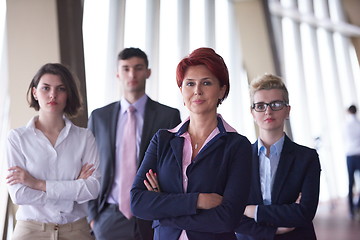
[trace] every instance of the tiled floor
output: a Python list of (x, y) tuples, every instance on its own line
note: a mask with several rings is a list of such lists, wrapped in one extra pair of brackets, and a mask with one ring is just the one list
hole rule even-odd
[(321, 203), (319, 205), (317, 213), (314, 220), (316, 235), (317, 233), (318, 240), (360, 240), (360, 219), (359, 217), (352, 221), (349, 216), (348, 211), (346, 199), (339, 199), (331, 202)]

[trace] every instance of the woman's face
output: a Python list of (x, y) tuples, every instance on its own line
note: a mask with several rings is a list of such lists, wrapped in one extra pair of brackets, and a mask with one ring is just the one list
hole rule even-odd
[(226, 90), (226, 86), (220, 87), (219, 81), (208, 69), (205, 65), (198, 65), (196, 66), (190, 66), (186, 71), (180, 90), (183, 96), (183, 100), (185, 105), (191, 113), (204, 114), (211, 112), (216, 112), (218, 100), (223, 98)]
[(66, 106), (67, 98), (67, 90), (61, 79), (58, 75), (50, 74), (44, 74), (41, 78), (36, 88), (34, 87), (32, 91), (33, 95), (38, 101), (40, 107), (40, 111), (52, 113), (57, 113), (62, 114)]
[[(262, 112), (258, 112), (253, 109), (251, 110), (254, 120), (260, 128), (260, 131), (283, 131), (285, 119), (289, 117), (290, 110), (290, 106), (284, 106), (281, 110), (275, 111), (270, 108), (267, 104), (266, 111)], [(253, 103), (270, 103), (276, 101), (284, 102), (282, 90), (276, 89), (272, 89), (268, 90), (260, 90), (255, 92), (254, 96)]]

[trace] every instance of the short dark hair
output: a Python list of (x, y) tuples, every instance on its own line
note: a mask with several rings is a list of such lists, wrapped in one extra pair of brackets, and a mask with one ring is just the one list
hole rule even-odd
[(356, 106), (354, 105), (352, 105), (348, 108), (348, 112), (352, 114), (356, 114), (357, 110)]
[(222, 57), (218, 54), (211, 48), (198, 48), (191, 53), (186, 57), (181, 60), (177, 66), (176, 73), (176, 79), (178, 87), (181, 87), (186, 73), (187, 69), (192, 66), (202, 65), (206, 66), (209, 71), (217, 78), (221, 87), (226, 86), (226, 90), (224, 95), (222, 99), (219, 99), (218, 105), (221, 104), (224, 99), (228, 96), (230, 87), (229, 76), (228, 69)]
[(141, 49), (137, 48), (129, 47), (131, 48), (126, 48), (121, 51), (118, 55), (118, 61), (121, 60), (126, 60), (130, 58), (135, 57), (141, 58), (144, 60), (146, 68), (148, 68), (149, 65), (148, 58), (145, 52), (144, 53)]
[(33, 87), (37, 88), (38, 85), (42, 76), (46, 74), (51, 74), (59, 76), (62, 82), (65, 86), (67, 94), (67, 100), (64, 112), (67, 116), (72, 117), (76, 116), (81, 108), (82, 104), (82, 101), (78, 86), (77, 78), (71, 72), (67, 67), (59, 63), (47, 63), (40, 68), (35, 75), (32, 80), (29, 86), (27, 93), (27, 99), (30, 107), (34, 108), (37, 112), (40, 108), (38, 101), (34, 97), (32, 91)]

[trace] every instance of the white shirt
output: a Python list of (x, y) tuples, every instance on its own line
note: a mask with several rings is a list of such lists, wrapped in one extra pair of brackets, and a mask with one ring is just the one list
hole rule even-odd
[[(61, 130), (54, 147), (40, 130), (34, 127), (38, 116), (30, 120), (28, 124), (24, 127), (12, 130), (9, 133), (7, 145), (7, 155), (8, 167), (18, 166), (28, 171), (33, 177), (46, 181), (46, 192), (33, 189), (22, 184), (9, 185), (8, 188), (12, 201), (19, 206), (16, 216), (17, 220), (32, 220), (41, 222), (63, 224), (75, 221), (87, 216), (87, 201), (97, 198), (100, 188), (98, 167), (99, 165), (99, 158), (94, 136), (89, 130), (75, 126), (65, 117), (65, 127)], [(92, 175), (85, 180), (81, 179), (77, 180), (82, 167), (86, 163), (92, 163), (96, 169)]]
[(349, 115), (346, 120), (346, 122), (344, 134), (344, 143), (346, 154), (347, 156), (360, 155), (360, 121), (357, 119), (355, 114), (349, 114)]

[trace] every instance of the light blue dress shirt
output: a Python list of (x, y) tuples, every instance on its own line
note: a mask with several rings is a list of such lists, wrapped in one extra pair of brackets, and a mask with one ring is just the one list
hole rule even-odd
[(266, 149), (261, 140), (262, 139), (258, 139), (258, 147), (259, 165), (261, 189), (264, 202), (265, 205), (271, 205), (271, 193), (274, 180), (279, 161), (284, 141), (284, 135), (276, 142), (270, 146), (270, 152), (271, 153), (267, 154)]
[[(258, 140), (258, 145), (259, 167), (259, 171), (261, 188), (264, 205), (271, 205), (271, 194), (274, 181), (280, 158), (281, 152), (283, 147), (285, 135), (276, 142), (270, 146), (270, 152), (267, 157), (266, 147), (263, 144), (260, 138)], [(257, 223), (257, 214), (258, 208), (256, 205), (255, 212), (255, 217), (254, 219)]]

